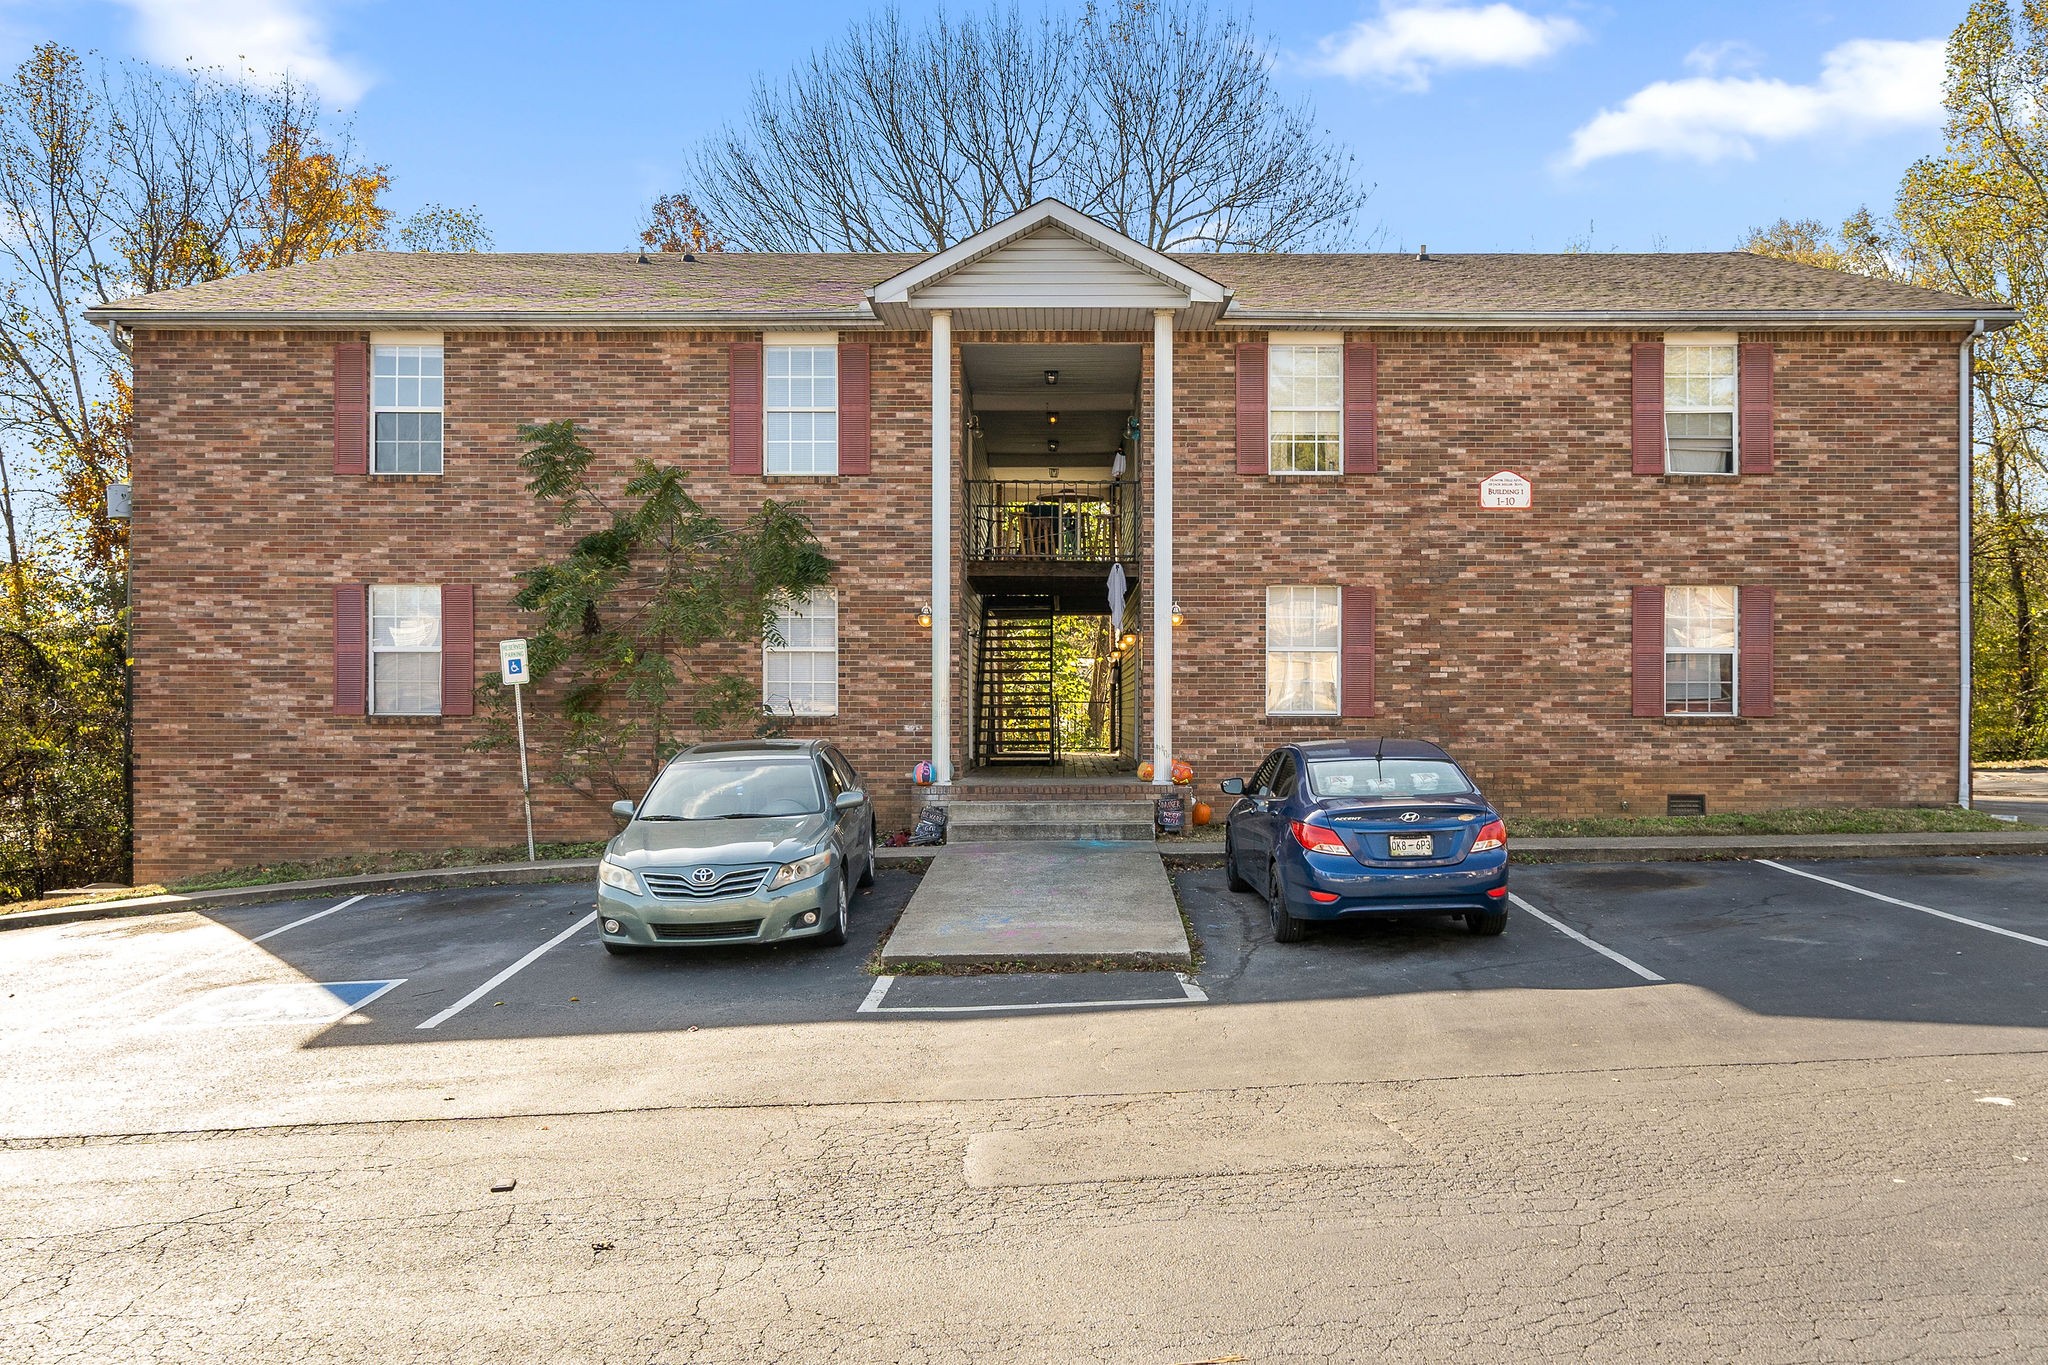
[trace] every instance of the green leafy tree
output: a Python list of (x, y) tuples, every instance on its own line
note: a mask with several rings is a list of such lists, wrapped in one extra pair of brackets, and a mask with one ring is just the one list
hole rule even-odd
[[(793, 504), (768, 500), (737, 526), (722, 520), (688, 495), (682, 469), (642, 459), (617, 492), (608, 492), (593, 475), (594, 454), (575, 420), (521, 427), (528, 490), (565, 526), (598, 521), (561, 558), (526, 570), (514, 604), (535, 618), (529, 637), (538, 742), (556, 781), (600, 800), (637, 795), (658, 765), (698, 736), (762, 718), (758, 673), (744, 665), (764, 638), (777, 643), (776, 607), (829, 583), (833, 570), (804, 514)], [(494, 673), (482, 690), (492, 720), (483, 748), (512, 743), (510, 702)]]

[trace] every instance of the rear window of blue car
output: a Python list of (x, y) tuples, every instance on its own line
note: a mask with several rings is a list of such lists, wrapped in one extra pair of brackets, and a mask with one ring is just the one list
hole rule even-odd
[(1400, 800), (1471, 794), (1474, 788), (1456, 764), (1442, 760), (1367, 757), (1361, 758), (1311, 760), (1308, 765), (1310, 793), (1319, 798), (1395, 799)]
[(806, 759), (777, 759), (763, 760), (725, 759), (674, 763), (660, 777), (638, 812), (638, 819), (698, 820), (812, 814), (823, 811), (823, 799), (813, 763)]

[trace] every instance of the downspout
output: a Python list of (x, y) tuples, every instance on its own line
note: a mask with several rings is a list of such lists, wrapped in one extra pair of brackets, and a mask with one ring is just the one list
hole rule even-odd
[(1959, 609), (1960, 667), (1960, 730), (1958, 760), (1958, 805), (1969, 809), (1972, 801), (1971, 743), (1973, 687), (1972, 581), (1973, 459), (1973, 375), (1974, 343), (1985, 331), (1984, 319), (1979, 318), (1959, 349), (1959, 536), (1960, 558)]

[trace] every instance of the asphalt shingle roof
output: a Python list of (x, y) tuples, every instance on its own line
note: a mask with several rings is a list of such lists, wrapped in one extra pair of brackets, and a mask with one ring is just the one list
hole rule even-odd
[[(126, 300), (94, 310), (95, 318), (189, 320), (270, 315), (457, 319), (525, 314), (558, 318), (671, 315), (681, 324), (694, 317), (865, 316), (864, 290), (926, 258), (915, 254), (712, 253), (688, 261), (671, 254), (599, 253), (376, 253), (347, 255)], [(1321, 314), (1348, 317), (1533, 313), (1734, 313), (1824, 311), (1981, 315), (2004, 311), (2004, 305), (1737, 252), (1717, 253), (1435, 254), (1426, 262), (1408, 254), (1187, 254), (1179, 260), (1237, 291), (1226, 317), (1233, 320)]]

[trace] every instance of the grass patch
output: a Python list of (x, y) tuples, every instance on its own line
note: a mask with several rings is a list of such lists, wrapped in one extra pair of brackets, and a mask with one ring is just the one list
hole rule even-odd
[[(230, 869), (173, 882), (169, 890), (183, 892), (385, 873), (425, 871), (525, 862), (525, 845), (459, 848), (436, 851), (404, 852), (338, 856)], [(606, 846), (604, 841), (540, 844), (535, 848), (540, 861), (597, 858)]]
[(1646, 836), (1713, 836), (1831, 834), (1946, 833), (2009, 831), (2013, 825), (1976, 811), (1948, 806), (1923, 808), (1813, 808), (1682, 817), (1615, 815), (1572, 817), (1521, 816), (1509, 818), (1511, 837), (1548, 838), (1600, 838)]
[(164, 894), (170, 889), (160, 883), (141, 886), (90, 892), (76, 895), (51, 897), (0, 904), (0, 916), (31, 911), (92, 904), (110, 901), (131, 899)]

